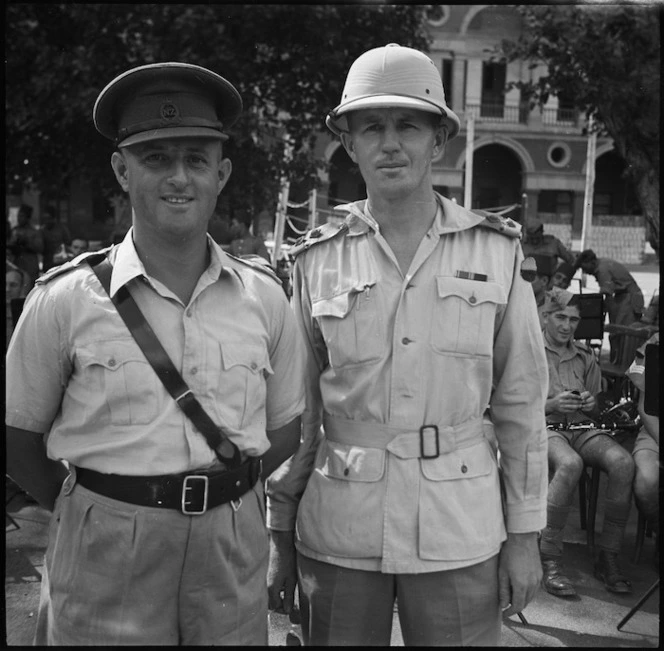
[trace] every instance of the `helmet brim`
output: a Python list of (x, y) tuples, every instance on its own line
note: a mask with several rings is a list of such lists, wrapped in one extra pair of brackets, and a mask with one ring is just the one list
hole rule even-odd
[(458, 116), (448, 109), (443, 112), (441, 108), (432, 103), (416, 98), (405, 96), (387, 94), (385, 95), (374, 95), (367, 97), (361, 97), (338, 106), (330, 112), (326, 118), (326, 124), (329, 129), (338, 136), (348, 132), (346, 116), (351, 111), (373, 108), (407, 108), (419, 110), (439, 115), (446, 120), (449, 130), (448, 141), (459, 133), (460, 123)]

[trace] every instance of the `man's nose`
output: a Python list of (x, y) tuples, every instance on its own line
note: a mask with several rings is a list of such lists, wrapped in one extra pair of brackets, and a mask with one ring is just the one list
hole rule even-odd
[(169, 181), (177, 185), (185, 184), (185, 186), (188, 181), (188, 175), (186, 166), (184, 161), (177, 159), (172, 164), (169, 177)]
[(400, 141), (398, 132), (396, 128), (389, 126), (384, 129), (383, 136), (382, 149), (388, 151), (392, 151), (400, 148)]

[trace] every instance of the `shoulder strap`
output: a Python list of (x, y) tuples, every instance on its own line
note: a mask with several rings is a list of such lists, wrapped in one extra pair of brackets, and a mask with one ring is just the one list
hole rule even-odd
[(108, 258), (104, 259), (90, 266), (113, 302), (116, 308), (139, 347), (167, 390), (182, 410), (204, 436), (218, 458), (230, 467), (235, 467), (241, 464), (241, 456), (238, 448), (211, 419), (191, 391), (174, 365), (128, 290), (126, 286), (122, 286), (114, 297), (110, 296), (110, 283), (112, 266)]
[(345, 221), (340, 224), (325, 223), (311, 230), (297, 240), (290, 248), (290, 254), (294, 257), (316, 245), (331, 239), (339, 235), (348, 232), (349, 228)]

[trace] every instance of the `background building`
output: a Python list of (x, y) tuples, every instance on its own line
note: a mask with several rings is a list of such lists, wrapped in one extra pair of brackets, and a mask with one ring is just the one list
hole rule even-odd
[[(436, 190), (464, 205), (467, 132), (469, 117), (474, 119), (472, 186), (472, 208), (515, 208), (506, 214), (522, 223), (529, 218), (539, 217), (545, 224), (545, 232), (555, 235), (572, 251), (580, 251), (587, 163), (587, 138), (583, 133), (585, 119), (565, 97), (550, 97), (546, 105), (531, 111), (518, 89), (505, 92), (506, 85), (513, 81), (537, 79), (546, 69), (531, 69), (528, 62), (503, 63), (495, 55), (495, 49), (502, 39), (517, 40), (522, 27), (519, 12), (512, 7), (485, 5), (435, 5), (428, 11), (428, 27), (433, 40), (429, 54), (441, 73), (449, 105), (461, 119), (461, 133), (449, 143), (442, 157), (434, 162), (433, 175)], [(625, 263), (641, 263), (647, 252), (654, 253), (646, 241), (645, 223), (633, 190), (623, 177), (624, 163), (615, 150), (610, 138), (598, 138), (596, 150), (596, 173), (592, 225), (584, 247)], [(364, 185), (358, 171), (336, 138), (321, 136), (319, 153), (330, 165), (319, 200), (319, 215), (331, 215), (331, 206), (365, 197)]]

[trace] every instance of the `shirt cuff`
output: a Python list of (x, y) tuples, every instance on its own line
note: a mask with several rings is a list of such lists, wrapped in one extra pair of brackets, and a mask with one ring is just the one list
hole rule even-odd
[(268, 497), (267, 500), (267, 507), (266, 520), (267, 528), (276, 531), (294, 531), (295, 529), (297, 510), (285, 505), (276, 503)]
[(515, 505), (507, 506), (506, 528), (508, 533), (528, 533), (543, 530), (546, 526), (546, 500), (533, 500)]

